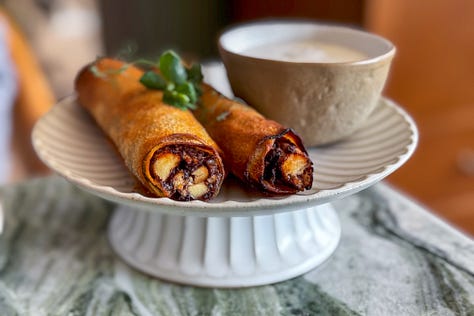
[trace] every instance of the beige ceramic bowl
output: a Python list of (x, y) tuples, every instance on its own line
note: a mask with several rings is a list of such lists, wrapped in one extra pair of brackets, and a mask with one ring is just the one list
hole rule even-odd
[[(234, 94), (244, 100), (264, 115), (294, 129), (303, 139), (306, 146), (314, 146), (336, 141), (349, 135), (362, 125), (377, 104), (388, 75), (391, 61), (395, 53), (395, 47), (385, 39), (370, 33), (348, 27), (318, 24), (314, 22), (297, 20), (272, 20), (238, 25), (224, 31), (219, 38), (219, 50), (227, 72)], [(273, 57), (254, 57), (247, 51), (261, 45), (277, 45), (281, 43), (295, 42), (299, 40), (315, 41), (337, 45), (354, 49), (366, 55), (365, 59), (349, 62), (299, 62), (278, 60)], [(273, 52), (269, 48), (268, 55)]]

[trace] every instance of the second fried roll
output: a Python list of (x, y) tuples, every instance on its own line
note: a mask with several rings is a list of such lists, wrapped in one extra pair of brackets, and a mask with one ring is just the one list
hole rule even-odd
[(97, 123), (114, 144), (129, 170), (149, 192), (156, 196), (185, 201), (196, 199), (208, 200), (217, 195), (224, 179), (224, 170), (218, 147), (199, 123), (188, 110), (182, 110), (162, 102), (162, 92), (145, 88), (139, 81), (144, 71), (130, 65), (126, 66), (122, 61), (104, 58), (86, 67), (78, 74), (75, 84), (79, 102), (90, 113)]
[(226, 168), (244, 182), (259, 190), (274, 194), (289, 194), (311, 188), (313, 180), (313, 170), (312, 163), (299, 137), (290, 129), (285, 127), (274, 121), (265, 118), (254, 109), (246, 105), (227, 98), (219, 93), (210, 86), (203, 83), (202, 88), (202, 94), (198, 108), (193, 112), (222, 150)]

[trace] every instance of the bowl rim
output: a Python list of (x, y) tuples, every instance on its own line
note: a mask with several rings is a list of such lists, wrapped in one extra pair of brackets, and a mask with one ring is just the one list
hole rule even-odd
[[(290, 65), (302, 65), (306, 66), (310, 65), (329, 66), (335, 67), (342, 66), (355, 66), (376, 64), (381, 61), (393, 59), (396, 49), (395, 45), (389, 40), (379, 35), (353, 25), (308, 19), (302, 18), (266, 18), (232, 24), (224, 28), (218, 35), (217, 45), (221, 58), (225, 59), (223, 52), (227, 54), (250, 60), (262, 62), (283, 64)], [(338, 30), (342, 30), (357, 33), (364, 36), (368, 36), (387, 45), (388, 48), (386, 52), (370, 58), (355, 61), (333, 62), (298, 61), (291, 61), (257, 57), (239, 53), (234, 50), (230, 49), (223, 44), (223, 38), (236, 30), (249, 27), (259, 26), (271, 24), (287, 25), (295, 25), (299, 24), (310, 25)]]

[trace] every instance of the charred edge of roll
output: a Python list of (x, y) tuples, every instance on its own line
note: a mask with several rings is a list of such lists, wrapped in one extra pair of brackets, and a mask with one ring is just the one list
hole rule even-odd
[(175, 200), (184, 201), (188, 201), (197, 199), (205, 201), (209, 200), (218, 193), (223, 174), (215, 157), (209, 152), (195, 147), (191, 147), (183, 145), (168, 145), (155, 152), (149, 164), (150, 174), (162, 192), (168, 197)]
[(285, 194), (295, 193), (312, 187), (313, 177), (313, 170), (312, 163), (300, 141), (294, 133), (289, 129), (285, 129), (282, 133), (272, 136), (266, 139), (272, 139), (271, 147), (266, 154), (264, 160), (264, 167), (261, 184), (263, 185), (264, 189), (272, 193)]
[(275, 193), (281, 193), (301, 191), (312, 188), (312, 179), (313, 169), (310, 161), (307, 156), (302, 153), (295, 145), (284, 138), (280, 138), (275, 140), (271, 150), (268, 153), (265, 158), (265, 166), (263, 178), (264, 182), (270, 184), (270, 185), (267, 189), (275, 188)]

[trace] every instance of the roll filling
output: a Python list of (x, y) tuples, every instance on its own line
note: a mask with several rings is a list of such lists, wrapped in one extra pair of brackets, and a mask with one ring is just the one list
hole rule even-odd
[(156, 151), (150, 155), (150, 162), (146, 164), (147, 168), (146, 172), (154, 185), (167, 196), (175, 200), (186, 201), (197, 199), (209, 200), (219, 188), (218, 187), (222, 179), (218, 162), (211, 153), (200, 148), (180, 145), (170, 145)]
[(272, 147), (265, 156), (265, 165), (263, 174), (262, 185), (268, 190), (279, 190), (279, 193), (288, 192), (292, 192), (295, 190), (310, 189), (312, 182), (312, 171), (311, 163), (307, 158), (307, 157), (297, 146), (286, 139), (281, 137), (274, 140)]

